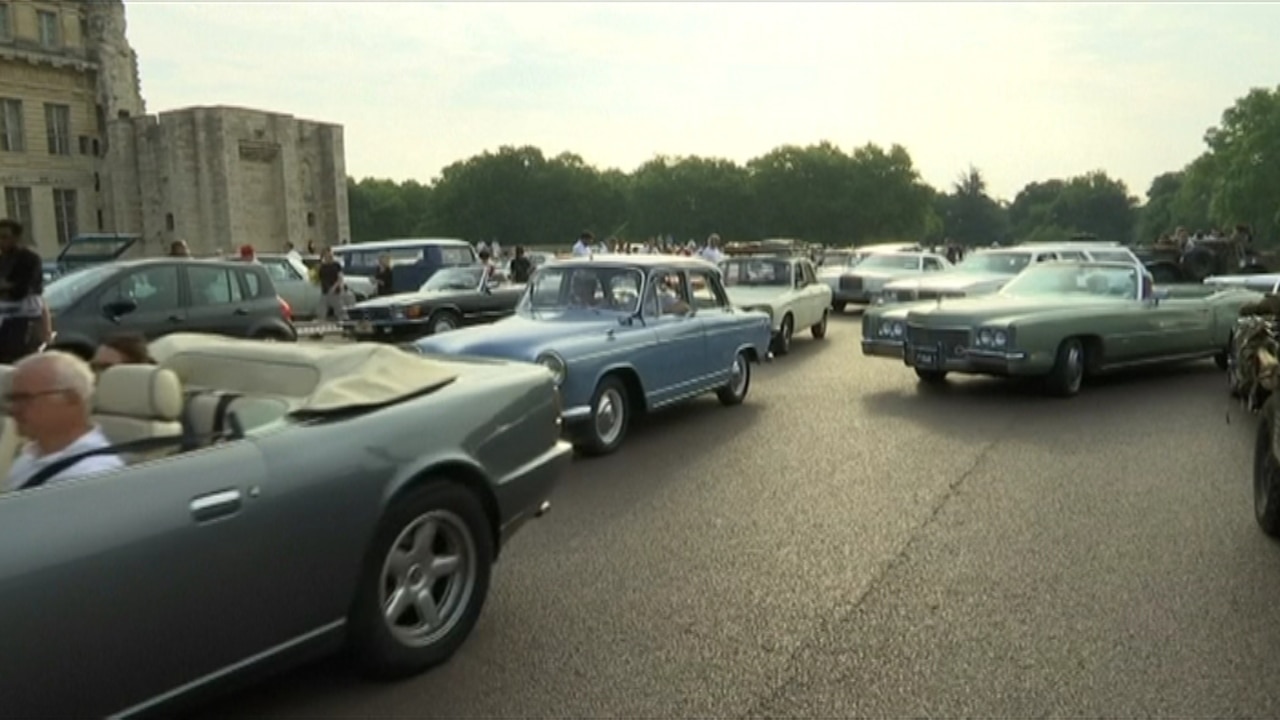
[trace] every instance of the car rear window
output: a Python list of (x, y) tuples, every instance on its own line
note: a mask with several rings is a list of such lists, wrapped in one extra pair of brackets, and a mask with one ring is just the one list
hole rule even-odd
[(241, 284), (245, 291), (247, 299), (256, 299), (265, 295), (265, 286), (261, 274), (250, 269), (237, 269), (237, 273), (240, 277)]

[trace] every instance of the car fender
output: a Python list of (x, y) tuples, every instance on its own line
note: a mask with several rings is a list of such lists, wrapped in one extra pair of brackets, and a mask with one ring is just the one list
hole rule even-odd
[(412, 463), (406, 465), (385, 485), (381, 501), (383, 515), (390, 506), (405, 493), (439, 478), (445, 478), (463, 485), (476, 494), (489, 521), (496, 554), (501, 544), (502, 517), (497, 498), (492, 486), (492, 479), (484, 469), (475, 459), (456, 449), (448, 449), (434, 452), (418, 458)]

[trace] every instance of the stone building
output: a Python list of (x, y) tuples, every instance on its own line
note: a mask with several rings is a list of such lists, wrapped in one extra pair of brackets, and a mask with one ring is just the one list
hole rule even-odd
[(115, 120), (108, 123), (109, 148), (103, 183), (107, 216), (116, 231), (141, 235), (146, 254), (162, 253), (174, 239), (185, 239), (195, 254), (228, 252), (244, 243), (262, 250), (281, 250), (288, 241), (301, 248), (341, 244), (350, 238), (342, 127), (301, 120), (291, 116), (231, 107), (195, 107), (147, 116)]
[(0, 211), (24, 223), (43, 255), (55, 254), (60, 243), (77, 234), (107, 229), (108, 220), (100, 210), (101, 170), (108, 119), (138, 115), (146, 111), (139, 89), (136, 57), (125, 40), (124, 4), (97, 0), (80, 2), (35, 2), (25, 1), (0, 1), (0, 188), (4, 203)]
[(198, 107), (147, 115), (140, 88), (137, 58), (127, 40), (123, 0), (0, 0), (0, 186), (5, 200), (0, 212), (24, 222), (42, 254), (51, 258), (70, 237), (91, 232), (120, 232), (140, 235), (136, 253), (160, 254), (173, 239), (185, 239), (197, 254), (225, 251), (246, 243), (262, 249), (279, 249), (288, 240), (301, 247), (346, 243), (349, 229), (342, 127), (262, 111), (225, 107)]

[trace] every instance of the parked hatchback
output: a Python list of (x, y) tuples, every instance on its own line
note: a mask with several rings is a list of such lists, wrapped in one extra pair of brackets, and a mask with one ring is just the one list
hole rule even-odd
[(130, 261), (89, 267), (58, 278), (45, 288), (44, 298), (52, 314), (56, 335), (52, 346), (83, 353), (96, 347), (103, 337), (114, 332), (138, 332), (151, 339), (173, 332), (199, 332), (276, 341), (297, 341), (290, 306), (278, 296), (267, 270), (259, 264), (210, 260), (166, 258)]

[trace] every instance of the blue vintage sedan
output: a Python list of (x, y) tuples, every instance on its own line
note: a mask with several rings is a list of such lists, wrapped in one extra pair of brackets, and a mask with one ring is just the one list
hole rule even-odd
[(429, 336), (414, 343), (422, 353), (515, 359), (545, 364), (554, 374), (561, 392), (566, 431), (581, 452), (596, 455), (611, 453), (622, 444), (633, 416), (712, 391), (725, 406), (743, 403), (750, 387), (751, 363), (767, 358), (771, 332), (768, 314), (734, 308), (726, 295), (718, 268), (705, 260), (672, 256), (603, 255), (548, 262), (535, 272), (513, 316), (493, 324)]

